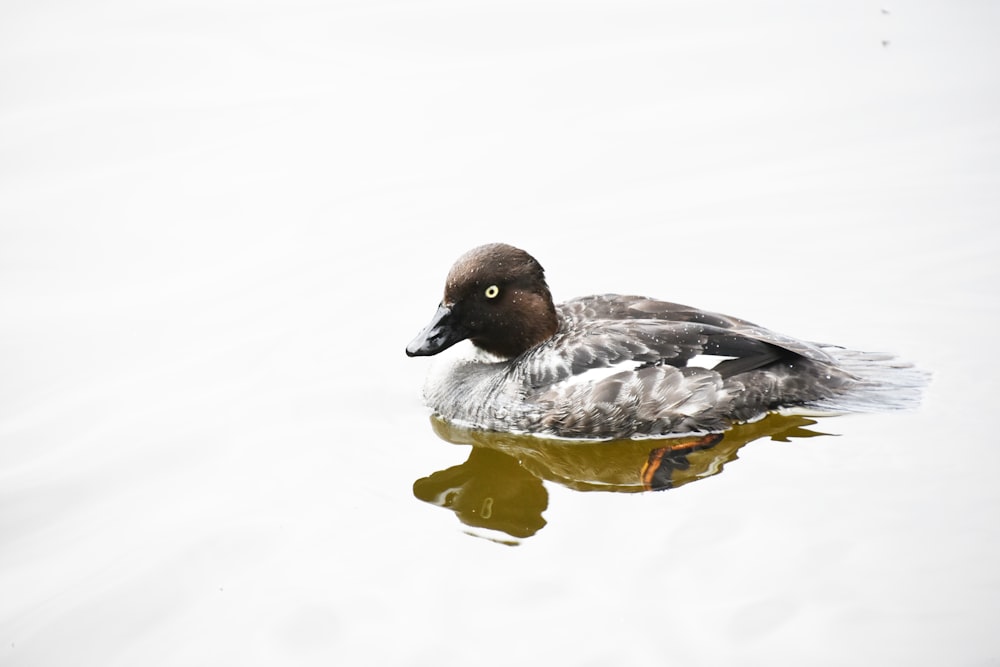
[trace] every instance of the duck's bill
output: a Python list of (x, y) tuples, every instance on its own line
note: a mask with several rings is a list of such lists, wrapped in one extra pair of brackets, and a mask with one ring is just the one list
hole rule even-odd
[(440, 305), (431, 321), (406, 347), (407, 356), (428, 356), (436, 354), (469, 337), (469, 332), (456, 323), (451, 307)]

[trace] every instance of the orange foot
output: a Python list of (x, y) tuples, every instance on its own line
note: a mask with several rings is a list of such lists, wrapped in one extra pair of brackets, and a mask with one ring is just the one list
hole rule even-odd
[(641, 471), (641, 479), (646, 490), (664, 490), (672, 487), (672, 471), (685, 469), (690, 465), (686, 457), (691, 452), (712, 447), (719, 443), (725, 435), (721, 433), (714, 433), (695, 438), (682, 438), (670, 444), (652, 450), (649, 454), (648, 458)]

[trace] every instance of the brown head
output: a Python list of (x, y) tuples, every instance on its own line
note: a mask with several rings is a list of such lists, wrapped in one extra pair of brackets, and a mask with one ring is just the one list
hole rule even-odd
[(500, 357), (511, 358), (552, 337), (558, 328), (558, 319), (541, 265), (525, 251), (506, 244), (489, 244), (472, 249), (460, 257), (450, 271), (446, 280), (444, 297), (430, 324), (406, 347), (408, 356), (423, 356), (436, 354), (462, 340), (469, 339), (479, 348)]

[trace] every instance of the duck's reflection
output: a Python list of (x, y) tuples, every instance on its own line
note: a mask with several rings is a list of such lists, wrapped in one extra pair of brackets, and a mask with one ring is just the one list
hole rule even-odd
[(432, 417), (432, 426), (438, 436), (451, 443), (473, 445), (465, 463), (432, 474), (414, 482), (414, 495), (421, 500), (452, 510), (465, 525), (497, 531), (516, 539), (530, 537), (547, 524), (541, 513), (547, 508), (548, 496), (543, 479), (580, 491), (639, 492), (674, 488), (719, 473), (725, 464), (736, 458), (739, 449), (754, 440), (766, 437), (779, 441), (825, 435), (807, 428), (817, 422), (802, 416), (773, 414), (755, 423), (739, 425), (723, 433), (662, 439), (630, 440), (592, 442), (544, 439), (539, 437), (469, 430)]

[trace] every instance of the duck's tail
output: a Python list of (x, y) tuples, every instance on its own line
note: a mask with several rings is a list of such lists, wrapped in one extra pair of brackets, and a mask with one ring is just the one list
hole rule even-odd
[(930, 380), (930, 374), (890, 354), (858, 351), (829, 345), (821, 345), (823, 351), (831, 355), (836, 361), (836, 366), (851, 376), (852, 380), (844, 388), (844, 392), (809, 403), (807, 407), (830, 412), (878, 412), (914, 409), (919, 406), (925, 389)]

